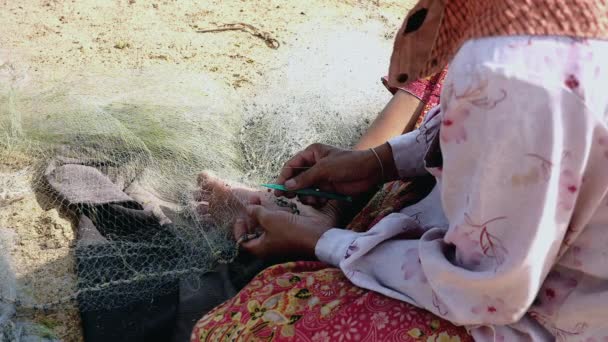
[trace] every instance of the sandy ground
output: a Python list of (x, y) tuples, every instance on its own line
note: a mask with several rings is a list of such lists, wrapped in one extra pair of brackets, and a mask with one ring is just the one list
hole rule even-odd
[[(195, 71), (214, 73), (235, 87), (255, 86), (272, 65), (273, 58), (279, 51), (296, 47), (303, 41), (313, 46), (314, 40), (307, 40), (298, 29), (305, 23), (316, 28), (306, 34), (320, 37), (338, 28), (356, 28), (370, 21), (378, 21), (385, 25), (385, 37), (390, 39), (412, 1), (382, 0), (302, 1), (232, 1), (104, 0), (69, 1), (65, 0), (38, 0), (24, 1), (2, 0), (0, 21), (4, 31), (0, 41), (2, 48), (27, 53), (33, 70), (64, 72), (73, 72), (103, 68), (142, 68), (150, 65), (164, 64)], [(234, 23), (250, 24), (278, 41), (281, 46), (276, 50), (269, 48), (263, 40), (241, 31), (210, 33), (197, 33), (198, 30), (211, 29)]]
[[(0, 199), (0, 229), (15, 230), (10, 262), (18, 285), (16, 290), (26, 304), (51, 302), (69, 296), (75, 292), (76, 277), (74, 273), (73, 250), (75, 239), (75, 234), (71, 223), (66, 217), (62, 217), (55, 209), (45, 210), (40, 206), (40, 202), (31, 186), (32, 173), (25, 169), (10, 171), (5, 166), (0, 173), (0, 191), (5, 204)], [(71, 306), (63, 306), (59, 309), (42, 312), (18, 312), (19, 315), (33, 320), (52, 331), (54, 335), (68, 341), (78, 341), (80, 333), (78, 310)]]
[[(307, 1), (233, 0), (178, 1), (166, 0), (0, 0), (0, 27), (4, 28), (0, 40), (0, 49), (12, 57), (21, 59), (34, 77), (56, 78), (82, 72), (129, 70), (160, 66), (210, 75), (215, 79), (234, 88), (238, 96), (245, 99), (256, 96), (259, 91), (294, 69), (298, 70), (297, 87), (318, 87), (320, 93), (338, 78), (345, 85), (360, 84), (363, 91), (372, 78), (376, 81), (388, 59), (393, 35), (413, 0), (311, 0)], [(71, 222), (54, 209), (44, 210), (29, 184), (31, 174), (17, 163), (0, 160), (0, 228), (16, 232), (15, 245), (11, 253), (16, 276), (43, 292), (31, 294), (44, 298), (60, 298), (73, 289), (73, 258), (74, 231)], [(35, 319), (50, 329), (64, 341), (82, 341), (77, 311), (69, 308), (36, 315)], [(340, 45), (342, 32), (359, 31), (371, 44), (358, 46), (359, 35), (352, 36), (343, 50)], [(225, 27), (226, 24), (251, 25), (247, 32), (238, 30), (202, 33), (198, 31)], [(323, 67), (307, 76), (307, 68), (316, 63)], [(374, 57), (374, 69), (365, 63), (367, 54)], [(42, 279), (57, 279), (53, 283), (37, 284)], [(332, 76), (320, 81), (321, 73)], [(303, 56), (295, 64), (293, 56)], [(270, 47), (267, 43), (276, 41), (277, 45)], [(331, 49), (333, 54), (322, 54)]]

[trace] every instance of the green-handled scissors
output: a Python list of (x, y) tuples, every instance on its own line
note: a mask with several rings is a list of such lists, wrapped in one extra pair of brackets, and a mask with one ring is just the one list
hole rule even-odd
[[(324, 192), (317, 189), (310, 188), (300, 189), (301, 190), (292, 191), (291, 192), (295, 193), (299, 195), (320, 197), (330, 199), (352, 202), (352, 197), (344, 195), (333, 193)], [(261, 186), (272, 189), (281, 191), (290, 192), (290, 191), (286, 189), (283, 185), (277, 184), (261, 184)]]

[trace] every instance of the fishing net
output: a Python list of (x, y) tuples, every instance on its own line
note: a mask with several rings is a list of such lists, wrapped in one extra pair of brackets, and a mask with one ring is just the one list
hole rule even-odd
[[(0, 161), (7, 170), (17, 170), (24, 185), (31, 188), (41, 205), (64, 212), (78, 227), (80, 236), (73, 245), (75, 282), (68, 281), (71, 276), (61, 279), (33, 279), (24, 287), (43, 282), (47, 291), (43, 293), (22, 288), (13, 299), (19, 305), (35, 308), (47, 308), (77, 299), (83, 310), (117, 306), (169, 290), (173, 281), (186, 274), (206, 272), (218, 262), (230, 262), (237, 252), (225, 223), (202, 219), (193, 212), (191, 203), (197, 173), (206, 167), (232, 178), (241, 167), (236, 139), (241, 120), (238, 105), (230, 105), (230, 100), (220, 106), (213, 101), (200, 101), (206, 95), (227, 93), (222, 89), (215, 89), (210, 80), (182, 75), (173, 83), (155, 73), (132, 75), (127, 81), (110, 78), (79, 79), (76, 83), (62, 83), (62, 87), (40, 88), (34, 93), (8, 85), (1, 97), (0, 128)], [(6, 193), (5, 206), (20, 198), (12, 198)], [(6, 174), (4, 181), (16, 181), (19, 177)], [(58, 294), (48, 293), (54, 289)]]
[[(237, 180), (244, 172), (238, 136), (243, 123), (242, 106), (227, 88), (205, 77), (191, 74), (160, 71), (98, 76), (89, 75), (45, 82), (29, 79), (12, 65), (5, 63), (2, 67), (2, 79), (0, 93), (0, 238), (4, 235), (0, 269), (0, 303), (6, 306), (3, 315), (9, 317), (16, 312), (59, 310), (76, 306), (81, 312), (119, 308), (140, 301), (149, 301), (177, 290), (182, 279), (204, 274), (234, 260), (239, 252), (230, 233), (230, 222), (198, 214), (195, 197), (197, 174), (208, 168), (228, 179)], [(4, 340), (15, 341), (27, 326), (2, 318), (0, 323)], [(234, 208), (226, 204), (223, 217), (230, 221)]]
[[(193, 279), (232, 261), (238, 256), (238, 249), (231, 233), (231, 223), (241, 207), (229, 201), (221, 205), (222, 215), (211, 216), (199, 213), (200, 191), (196, 176), (203, 170), (210, 170), (222, 179), (250, 185), (274, 180), (281, 165), (294, 153), (313, 142), (323, 142), (348, 147), (355, 142), (386, 97), (382, 90), (356, 92), (348, 86), (353, 80), (321, 87), (322, 73), (315, 79), (292, 73), (292, 78), (275, 82), (253, 99), (241, 100), (227, 87), (207, 76), (161, 69), (100, 75), (92, 74), (38, 80), (12, 61), (0, 60), (0, 272), (0, 305), (0, 333), (15, 334), (16, 325), (3, 318), (20, 311), (52, 310), (75, 305), (82, 311), (117, 308), (175, 291), (185, 279)], [(373, 80), (364, 79), (366, 90), (371, 82), (377, 82), (379, 73), (372, 70)], [(349, 99), (347, 103), (338, 99), (345, 96)], [(296, 70), (307, 70), (299, 64)]]

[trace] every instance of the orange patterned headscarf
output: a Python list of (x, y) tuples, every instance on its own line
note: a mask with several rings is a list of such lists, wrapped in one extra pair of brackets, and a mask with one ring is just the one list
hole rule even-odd
[(388, 84), (393, 87), (398, 87), (422, 77), (426, 77), (443, 69), (466, 40), (490, 36), (511, 35), (556, 35), (583, 38), (608, 39), (608, 0), (420, 0), (408, 14), (396, 37), (390, 67)]

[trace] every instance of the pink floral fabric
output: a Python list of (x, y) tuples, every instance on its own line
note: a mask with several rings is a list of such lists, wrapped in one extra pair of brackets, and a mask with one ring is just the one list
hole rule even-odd
[(608, 78), (608, 42), (554, 37), (496, 37), (470, 41), (463, 46), (450, 64), (439, 107), (432, 110), (418, 130), (390, 141), (398, 171), (403, 178), (431, 173), (438, 183), (430, 193), (418, 203), (386, 216), (365, 233), (333, 229), (324, 234), (315, 248), (319, 259), (340, 268), (354, 284), (422, 308), (458, 325), (466, 325), (476, 341), (608, 341), (608, 236), (608, 97), (605, 92), (605, 83)]

